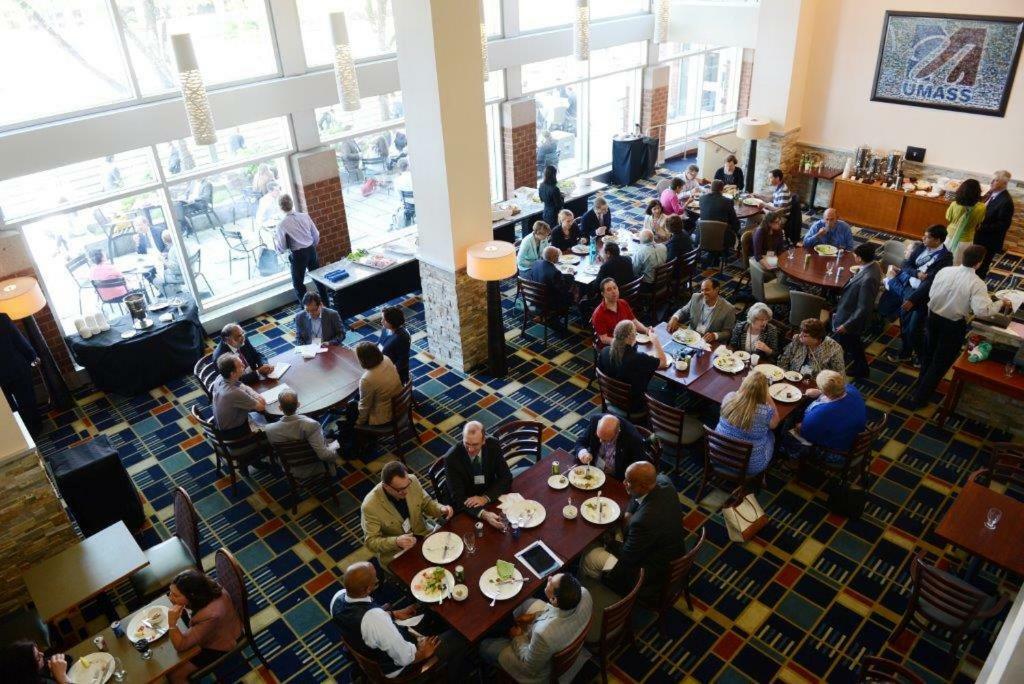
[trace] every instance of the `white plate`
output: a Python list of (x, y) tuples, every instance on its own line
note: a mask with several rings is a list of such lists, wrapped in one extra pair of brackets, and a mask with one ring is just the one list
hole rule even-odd
[(553, 475), (548, 478), (548, 486), (557, 490), (561, 490), (566, 489), (569, 485), (569, 479), (563, 475)]
[(785, 378), (785, 370), (779, 367), (771, 364), (759, 364), (752, 369), (763, 374), (772, 382), (775, 383), (779, 382)]
[(581, 506), (581, 513), (583, 518), (589, 522), (596, 524), (607, 524), (616, 521), (621, 513), (620, 508), (615, 501), (606, 497), (593, 497), (584, 501)]
[(742, 203), (748, 206), (762, 206), (764, 203), (764, 201), (758, 198), (754, 197), (748, 197), (744, 199), (743, 198)]
[(816, 245), (813, 250), (818, 254), (824, 256), (836, 256), (837, 252), (837, 247), (830, 245)]
[(787, 383), (774, 383), (769, 388), (769, 394), (774, 400), (785, 403), (796, 403), (801, 399), (802, 395), (799, 389)]
[[(418, 600), (425, 603), (437, 603), (443, 598), (450, 597), (452, 589), (456, 583), (451, 572), (443, 568), (434, 566), (423, 569), (415, 576), (410, 584), (410, 589), (413, 596)], [(427, 590), (423, 585), (427, 577), (437, 571), (443, 572), (443, 588), (431, 591)]]
[(803, 378), (799, 372), (795, 371), (784, 371), (784, 378), (791, 382), (801, 382)]
[(575, 254), (581, 255), (585, 255), (589, 253), (589, 246), (585, 245), (577, 245), (579, 244), (571, 246), (571, 251)]
[[(110, 679), (114, 669), (114, 657), (105, 652), (95, 652), (75, 661), (67, 673), (67, 681), (72, 684), (102, 684)], [(94, 679), (94, 674), (101, 671), (105, 672), (102, 677)], [(88, 668), (82, 663), (86, 659), (89, 663)]]
[(720, 355), (714, 358), (713, 363), (714, 367), (721, 371), (728, 373), (737, 373), (743, 370), (744, 366), (743, 362), (731, 355)]
[(572, 254), (564, 254), (559, 257), (559, 262), (565, 264), (575, 264), (579, 263), (581, 259), (578, 255)]
[(158, 302), (148, 305), (148, 310), (153, 311), (159, 311), (171, 306), (170, 302), (165, 301), (161, 302)]
[(636, 336), (636, 342), (639, 344), (647, 344), (651, 342), (651, 339), (649, 335), (638, 333)]
[(483, 594), (489, 599), (505, 600), (514, 597), (520, 592), (525, 581), (517, 581), (525, 578), (516, 566), (513, 570), (512, 580), (502, 584), (498, 584), (498, 575), (496, 566), (492, 565), (481, 574), (479, 581), (479, 586)]
[[(458, 534), (448, 531), (440, 531), (425, 538), (421, 548), (422, 554), (428, 561), (437, 565), (447, 564), (455, 560), (462, 554), (464, 547), (462, 539)], [(447, 550), (444, 549), (447, 544)]]
[(590, 275), (595, 275), (599, 272), (600, 268), (600, 264), (587, 264), (580, 267), (580, 270), (584, 273)]
[[(168, 631), (168, 608), (164, 606), (147, 606), (135, 614), (129, 622), (125, 633), (133, 642), (145, 637), (151, 643), (163, 636)], [(152, 619), (151, 614), (159, 613), (159, 617)]]
[(560, 272), (566, 275), (574, 275), (576, 271), (576, 267), (570, 264), (563, 264), (556, 267)]
[(529, 529), (539, 526), (544, 520), (546, 516), (546, 511), (543, 505), (536, 501), (532, 500), (524, 500), (513, 504), (504, 511), (507, 518), (510, 520), (517, 519), (520, 529)]
[(137, 334), (135, 330), (129, 330), (122, 332), (120, 336), (124, 339), (128, 339), (133, 338)]
[(732, 356), (744, 362), (748, 361), (750, 358), (750, 354), (747, 352), (742, 350), (732, 351)]
[[(572, 468), (567, 475), (570, 483), (574, 487), (584, 490), (593, 490), (597, 489), (603, 485), (606, 478), (603, 471), (591, 465), (577, 465)], [(589, 479), (585, 476), (589, 475)]]
[(699, 333), (695, 330), (687, 328), (677, 330), (672, 334), (672, 338), (677, 342), (690, 346), (699, 345), (702, 339)]

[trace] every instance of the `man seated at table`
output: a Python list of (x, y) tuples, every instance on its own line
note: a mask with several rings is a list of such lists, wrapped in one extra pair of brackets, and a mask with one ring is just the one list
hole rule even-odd
[[(572, 294), (571, 287), (566, 281), (566, 277), (556, 266), (562, 253), (557, 247), (549, 246), (543, 250), (542, 258), (534, 262), (524, 277), (528, 280), (545, 285), (548, 299), (556, 313), (566, 311), (572, 302)], [(553, 315), (552, 327), (562, 332), (566, 332), (564, 324), (558, 315)]]
[[(831, 370), (845, 374), (845, 367), (843, 351), (839, 342), (827, 336), (825, 324), (819, 318), (809, 318), (801, 322), (799, 332), (786, 347), (779, 358), (778, 365), (786, 371), (800, 372), (806, 375), (815, 375), (824, 370)], [(809, 368), (809, 374), (804, 371)]]
[[(270, 443), (301, 442), (307, 443), (320, 460), (328, 464), (331, 474), (335, 474), (337, 466), (341, 464), (340, 447), (336, 441), (326, 442), (322, 426), (318, 421), (310, 417), (297, 414), (300, 403), (296, 392), (291, 389), (280, 392), (278, 400), (283, 416), (280, 420), (264, 425), (264, 431)], [(322, 467), (316, 463), (289, 468), (294, 476), (301, 478), (311, 477), (322, 473)]]
[(685, 229), (683, 217), (675, 216), (666, 217), (665, 226), (670, 236), (665, 244), (666, 250), (666, 260), (670, 261), (679, 257), (693, 250), (694, 246), (693, 239)]
[(654, 465), (646, 461), (638, 461), (626, 468), (624, 483), (630, 499), (626, 506), (623, 518), (625, 525), (622, 542), (593, 548), (586, 553), (581, 562), (581, 572), (586, 581), (599, 581), (619, 595), (626, 595), (635, 584), (638, 571), (642, 568), (645, 572), (642, 595), (657, 597), (668, 577), (669, 563), (685, 553), (685, 532), (682, 523), (683, 511), (677, 490), (668, 476), (658, 474)]
[(834, 452), (848, 452), (855, 439), (865, 428), (867, 421), (866, 404), (856, 387), (846, 383), (842, 374), (831, 370), (818, 372), (815, 381), (818, 389), (807, 389), (805, 395), (816, 398), (806, 409), (800, 424), (793, 430), (793, 434), (805, 443), (819, 447), (824, 450), (824, 457), (832, 462), (839, 459)]
[(409, 620), (418, 614), (420, 608), (415, 604), (399, 610), (387, 610), (375, 601), (371, 594), (379, 584), (376, 569), (369, 562), (358, 562), (347, 566), (343, 581), (344, 589), (335, 594), (330, 603), (329, 610), (346, 643), (362, 655), (377, 663), (388, 678), (394, 678), (405, 672), (415, 663), (419, 663), (436, 655), (441, 662), (448, 664), (447, 682), (462, 682), (467, 674), (466, 642), (455, 630), (449, 629), (436, 636), (425, 636), (431, 630), (424, 625), (428, 618), (415, 626), (416, 632), (424, 636), (416, 636), (397, 622)]
[[(509, 632), (509, 638), (486, 638), (481, 642), (479, 652), (483, 662), (499, 667), (519, 684), (545, 684), (551, 680), (551, 668), (554, 655), (567, 647), (587, 629), (593, 610), (593, 603), (589, 591), (573, 576), (567, 573), (559, 573), (550, 576), (546, 581), (544, 591), (546, 601), (530, 597), (513, 612), (514, 625)], [(587, 654), (583, 651), (573, 665), (559, 680), (568, 683), (575, 678), (587, 658)]]
[(665, 245), (655, 242), (653, 230), (642, 230), (639, 234), (639, 243), (633, 250), (632, 259), (635, 273), (642, 277), (643, 281), (641, 287), (645, 290), (649, 290), (653, 285), (657, 268), (667, 262), (667, 249)]
[(598, 356), (597, 366), (600, 371), (613, 379), (628, 383), (630, 387), (630, 398), (629, 413), (631, 417), (646, 414), (646, 403), (645, 394), (651, 379), (656, 371), (666, 369), (669, 364), (669, 358), (665, 353), (657, 335), (651, 335), (650, 340), (652, 355), (638, 350), (636, 328), (632, 321), (625, 320), (619, 322), (614, 329), (612, 344), (601, 350)]
[(764, 206), (765, 211), (775, 211), (789, 208), (792, 200), (792, 194), (784, 181), (784, 172), (780, 169), (776, 168), (771, 171), (769, 177), (769, 183), (772, 189), (772, 201)]
[[(99, 249), (93, 249), (90, 253), (90, 260), (93, 265), (89, 274), (90, 280), (95, 282), (119, 279), (124, 279), (123, 273), (115, 266), (107, 261), (103, 251)], [(124, 285), (109, 287), (97, 287), (96, 292), (102, 301), (115, 301), (128, 294), (128, 288)]]
[(250, 434), (249, 417), (260, 423), (259, 413), (266, 409), (266, 400), (252, 388), (242, 383), (244, 368), (242, 361), (235, 353), (225, 353), (217, 359), (216, 364), (220, 376), (214, 382), (211, 389), (213, 412), (216, 426), (225, 438), (233, 439)]
[(719, 283), (709, 278), (702, 281), (699, 292), (693, 294), (689, 303), (675, 312), (670, 319), (667, 325), (668, 332), (672, 333), (684, 324), (692, 325), (705, 341), (712, 345), (717, 342), (728, 343), (735, 323), (736, 315), (733, 305), (720, 296)]
[(621, 320), (629, 320), (633, 322), (637, 331), (643, 334), (648, 334), (648, 328), (638, 321), (629, 304), (626, 300), (620, 299), (618, 286), (613, 278), (604, 278), (600, 283), (602, 300), (595, 309), (591, 317), (591, 324), (599, 339), (599, 344), (603, 346), (611, 344), (614, 328)]
[(381, 481), (364, 498), (361, 505), (361, 525), (364, 545), (376, 556), (382, 568), (386, 569), (398, 552), (415, 546), (417, 536), (423, 537), (433, 532), (434, 527), (425, 518), (450, 519), (453, 514), (453, 508), (439, 503), (426, 493), (416, 476), (409, 473), (405, 465), (398, 461), (391, 461), (385, 465), (381, 472)]
[[(711, 191), (703, 195), (699, 200), (701, 221), (715, 221), (727, 224), (724, 243), (725, 249), (732, 249), (740, 232), (740, 224), (733, 201), (723, 196), (724, 183), (718, 179), (711, 183)], [(700, 239), (699, 227), (694, 239), (699, 243)]]
[(629, 420), (610, 414), (592, 415), (586, 430), (577, 440), (574, 450), (579, 461), (584, 465), (592, 465), (619, 480), (624, 478), (628, 466), (644, 459), (643, 441), (639, 433)]
[(336, 310), (324, 306), (319, 293), (307, 292), (304, 296), (302, 302), (304, 309), (295, 316), (296, 342), (300, 345), (310, 345), (315, 339), (326, 345), (340, 345), (345, 338), (345, 329), (341, 318)]
[(917, 365), (924, 352), (924, 329), (931, 286), (935, 276), (939, 271), (953, 263), (953, 255), (944, 243), (948, 232), (944, 225), (936, 224), (926, 229), (921, 243), (916, 244), (910, 254), (903, 262), (898, 273), (890, 266), (889, 272), (883, 280), (883, 292), (878, 304), (878, 311), (887, 321), (899, 316), (901, 331), (901, 350), (897, 355), (887, 354), (887, 359), (898, 363), (902, 362)]
[(632, 260), (627, 256), (621, 255), (621, 249), (618, 243), (613, 241), (607, 241), (603, 244), (604, 260), (600, 267), (594, 282), (598, 285), (607, 278), (612, 278), (619, 287), (625, 286), (636, 278)]
[(810, 249), (818, 245), (828, 245), (849, 251), (854, 249), (855, 245), (849, 224), (838, 219), (838, 211), (834, 208), (827, 208), (824, 213), (822, 218), (812, 224), (803, 240), (803, 246)]
[(760, 225), (755, 230), (753, 235), (751, 256), (759, 262), (763, 268), (770, 270), (775, 268), (764, 259), (772, 251), (777, 258), (786, 248), (787, 244), (783, 228), (782, 215), (777, 211), (766, 216)]
[(274, 366), (267, 364), (264, 358), (247, 339), (244, 329), (238, 324), (232, 323), (224, 326), (221, 331), (221, 338), (213, 353), (213, 361), (217, 362), (221, 356), (227, 353), (238, 355), (248, 369), (244, 373), (241, 378), (242, 382), (249, 383), (259, 381), (260, 375), (267, 376), (273, 372)]
[(497, 528), (503, 527), (501, 516), (494, 512), (485, 510), (485, 506), (497, 502), (500, 496), (510, 492), (512, 488), (513, 475), (505, 459), (498, 441), (485, 435), (483, 425), (477, 421), (470, 421), (465, 424), (461, 443), (454, 445), (445, 456), (446, 478), (451, 499), (456, 511), (463, 512), (486, 522)]
[(598, 197), (594, 200), (593, 207), (584, 213), (580, 219), (581, 231), (580, 235), (589, 239), (593, 239), (597, 236), (612, 235), (612, 218), (610, 210), (606, 200), (602, 197)]
[(669, 187), (662, 191), (659, 199), (665, 215), (682, 215), (685, 211), (685, 207), (680, 201), (679, 194), (683, 191), (684, 181), (680, 178), (676, 177), (672, 179)]

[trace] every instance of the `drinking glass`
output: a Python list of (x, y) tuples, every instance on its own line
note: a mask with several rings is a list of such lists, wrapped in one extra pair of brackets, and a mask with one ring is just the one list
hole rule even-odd
[(114, 669), (112, 674), (113, 680), (120, 682), (125, 680), (126, 676), (126, 672), (123, 665), (123, 661), (119, 658), (115, 657), (114, 660)]
[(755, 354), (751, 354), (750, 359), (750, 363), (751, 367), (758, 365), (760, 358), (759, 354), (753, 353)]
[(1005, 376), (1009, 378), (1013, 376), (1015, 372), (1015, 367), (1012, 362), (1005, 364), (1004, 369)]
[(834, 267), (834, 262), (830, 260), (826, 264), (826, 274), (827, 276), (831, 276), (833, 275)]
[(152, 653), (148, 639), (143, 638), (133, 642), (133, 645), (140, 654), (143, 660), (150, 660), (152, 657)]
[(469, 555), (475, 554), (476, 548), (476, 536), (472, 533), (467, 533), (463, 535), (463, 540), (466, 550)]
[(995, 530), (1002, 516), (1002, 511), (998, 508), (993, 507), (988, 509), (985, 525), (989, 530)]
[(787, 260), (791, 262), (794, 260), (795, 256), (795, 248), (792, 248), (787, 251)]

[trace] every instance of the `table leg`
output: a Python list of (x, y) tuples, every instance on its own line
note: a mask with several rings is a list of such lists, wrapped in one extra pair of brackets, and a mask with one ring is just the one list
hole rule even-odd
[(964, 382), (955, 369), (954, 374), (952, 379), (943, 404), (939, 412), (938, 417), (944, 422), (950, 418), (955, 410), (963, 390)]

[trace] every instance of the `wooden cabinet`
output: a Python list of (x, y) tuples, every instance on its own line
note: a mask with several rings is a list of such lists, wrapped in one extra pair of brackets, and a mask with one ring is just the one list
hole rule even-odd
[(931, 198), (889, 189), (879, 186), (838, 179), (834, 183), (831, 206), (837, 210), (840, 219), (857, 226), (861, 226), (919, 239), (926, 228), (937, 223), (945, 225), (945, 213), (949, 203), (941, 198)]

